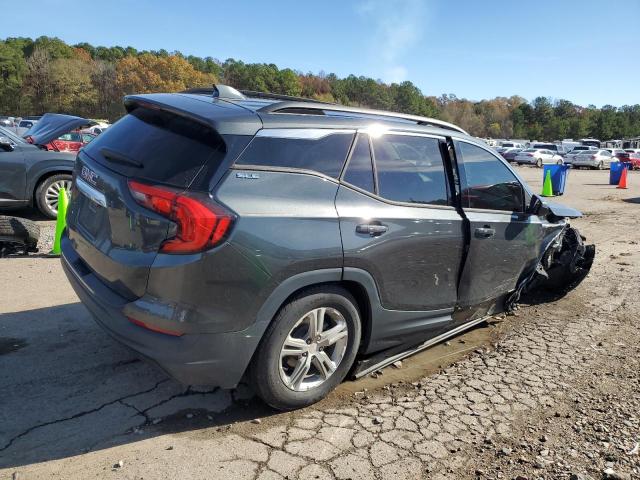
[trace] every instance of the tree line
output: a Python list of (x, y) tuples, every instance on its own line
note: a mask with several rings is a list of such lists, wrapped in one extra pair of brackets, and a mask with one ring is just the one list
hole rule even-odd
[(345, 78), (323, 73), (304, 73), (272, 64), (248, 63), (233, 59), (222, 61), (212, 57), (185, 56), (179, 52), (158, 51), (139, 51), (131, 47), (105, 47), (82, 43), (70, 45), (57, 38), (43, 36), (34, 40), (24, 37), (0, 39), (0, 114), (20, 116), (57, 112), (113, 121), (123, 115), (122, 96), (133, 93), (172, 92), (194, 87), (210, 86), (218, 81), (236, 88), (312, 98), (318, 100), (439, 118), (457, 124), (473, 135), (481, 137), (548, 140), (594, 137), (602, 140), (640, 135), (640, 105), (604, 106), (599, 109), (592, 105), (584, 107), (563, 99), (555, 100), (540, 96), (529, 102), (520, 96), (498, 97), (490, 100), (472, 101), (447, 93), (438, 97), (426, 96), (410, 81), (388, 84), (368, 77), (351, 75)]

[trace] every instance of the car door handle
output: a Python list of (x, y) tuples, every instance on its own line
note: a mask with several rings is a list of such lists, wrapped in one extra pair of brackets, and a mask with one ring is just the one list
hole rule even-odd
[(376, 236), (380, 235), (384, 233), (388, 230), (388, 226), (380, 224), (360, 224), (356, 226), (356, 232), (362, 234), (367, 234), (371, 236)]
[(475, 230), (475, 234), (476, 238), (489, 238), (494, 236), (495, 234), (495, 229), (488, 227), (490, 226), (486, 226), (484, 227), (476, 228)]

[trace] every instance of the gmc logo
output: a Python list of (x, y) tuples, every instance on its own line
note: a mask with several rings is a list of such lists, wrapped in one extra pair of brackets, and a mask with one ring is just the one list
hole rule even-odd
[(86, 166), (82, 166), (81, 173), (81, 177), (88, 182), (93, 185), (96, 185), (97, 175), (96, 173), (87, 167)]

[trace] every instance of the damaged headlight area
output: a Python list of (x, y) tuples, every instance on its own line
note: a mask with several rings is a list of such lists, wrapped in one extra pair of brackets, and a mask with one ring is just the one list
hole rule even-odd
[(565, 227), (544, 252), (535, 269), (532, 273), (519, 283), (517, 288), (505, 301), (505, 311), (512, 311), (523, 293), (528, 293), (536, 290), (543, 289), (558, 293), (564, 293), (576, 287), (586, 276), (589, 272), (595, 256), (595, 245), (584, 243), (586, 239), (580, 234), (578, 230), (567, 223)]

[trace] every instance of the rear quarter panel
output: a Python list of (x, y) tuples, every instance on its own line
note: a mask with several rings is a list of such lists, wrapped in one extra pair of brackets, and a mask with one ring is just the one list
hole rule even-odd
[[(336, 182), (316, 175), (268, 171), (231, 169), (223, 178), (214, 195), (219, 203), (224, 204), (238, 215), (227, 243), (208, 252), (194, 256), (158, 255), (149, 277), (147, 295), (171, 302), (195, 306), (189, 320), (198, 324), (201, 331), (219, 332), (244, 330), (255, 322), (262, 306), (279, 286), (295, 275), (313, 271), (341, 268), (343, 259), (339, 224), (334, 202), (338, 186)], [(162, 264), (166, 261), (171, 273), (170, 278), (162, 272)]]

